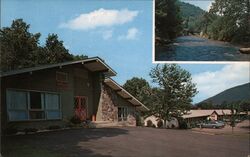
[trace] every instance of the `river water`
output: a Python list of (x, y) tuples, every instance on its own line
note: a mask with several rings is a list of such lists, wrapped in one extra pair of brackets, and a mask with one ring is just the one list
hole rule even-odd
[(155, 57), (155, 61), (250, 61), (250, 54), (243, 54), (239, 52), (239, 47), (237, 47), (229, 43), (225, 42), (211, 40), (199, 37), (193, 36), (181, 36), (183, 37), (178, 37), (173, 43), (167, 46), (163, 47), (156, 47)]

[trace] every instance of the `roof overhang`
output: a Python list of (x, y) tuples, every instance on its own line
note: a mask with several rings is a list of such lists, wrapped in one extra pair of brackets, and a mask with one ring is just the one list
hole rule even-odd
[(0, 74), (0, 77), (4, 77), (14, 75), (25, 73), (42, 70), (46, 69), (59, 67), (61, 68), (64, 66), (80, 64), (87, 69), (92, 72), (100, 72), (104, 73), (107, 77), (115, 76), (117, 73), (100, 58), (98, 57), (92, 57), (94, 58), (89, 58), (82, 60), (66, 62), (54, 64), (47, 65), (43, 65), (35, 67), (28, 68), (17, 70), (6, 72)]
[(148, 111), (149, 109), (142, 103), (133, 96), (123, 88), (120, 85), (110, 78), (106, 78), (104, 81), (104, 83), (114, 90), (115, 91), (116, 91), (119, 96), (120, 94), (120, 96), (128, 101), (135, 106), (136, 106), (137, 109), (141, 111)]

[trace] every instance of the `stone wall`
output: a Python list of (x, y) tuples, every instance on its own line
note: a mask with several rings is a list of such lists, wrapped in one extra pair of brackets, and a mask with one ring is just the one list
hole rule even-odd
[(129, 114), (128, 117), (128, 118), (127, 122), (129, 126), (136, 126), (136, 121), (135, 114), (131, 115), (133, 114)]
[[(122, 123), (123, 125), (130, 126), (136, 126), (135, 109), (135, 107), (130, 103), (126, 100), (120, 97), (114, 90), (107, 86), (108, 85), (103, 84), (102, 86), (101, 97), (98, 109), (97, 116), (97, 121), (106, 121), (117, 122), (118, 125)], [(118, 107), (120, 107), (121, 106), (125, 107), (124, 106), (128, 107), (128, 110), (129, 112), (127, 117), (127, 121), (119, 121), (118, 123)]]
[(105, 121), (117, 121), (118, 117), (118, 110), (117, 105), (118, 107), (117, 95), (113, 90), (105, 85), (103, 85), (101, 97), (102, 101), (102, 110), (101, 108), (102, 116), (102, 120)]

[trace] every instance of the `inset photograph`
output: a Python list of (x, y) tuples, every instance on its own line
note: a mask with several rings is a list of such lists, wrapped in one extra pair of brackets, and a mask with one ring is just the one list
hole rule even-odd
[(171, 0), (155, 0), (155, 51), (153, 55), (155, 62), (160, 61), (216, 61), (226, 62), (250, 61), (250, 4), (249, 0), (235, 1), (229, 1), (226, 5), (219, 0), (211, 1)]

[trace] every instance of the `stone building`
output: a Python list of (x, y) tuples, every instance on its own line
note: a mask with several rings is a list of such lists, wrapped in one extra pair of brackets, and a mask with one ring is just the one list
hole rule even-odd
[(44, 65), (37, 67), (23, 69), (1, 73), (1, 125), (4, 130), (10, 126), (14, 126), (18, 128), (35, 128), (42, 129), (54, 125), (64, 126), (72, 117), (76, 116), (82, 120), (89, 120), (97, 122), (107, 122), (114, 125), (125, 125), (136, 126), (136, 113), (148, 110), (144, 105), (113, 80), (110, 78), (116, 75), (116, 72), (101, 59), (98, 57), (94, 57), (83, 60), (67, 62), (56, 64)]

